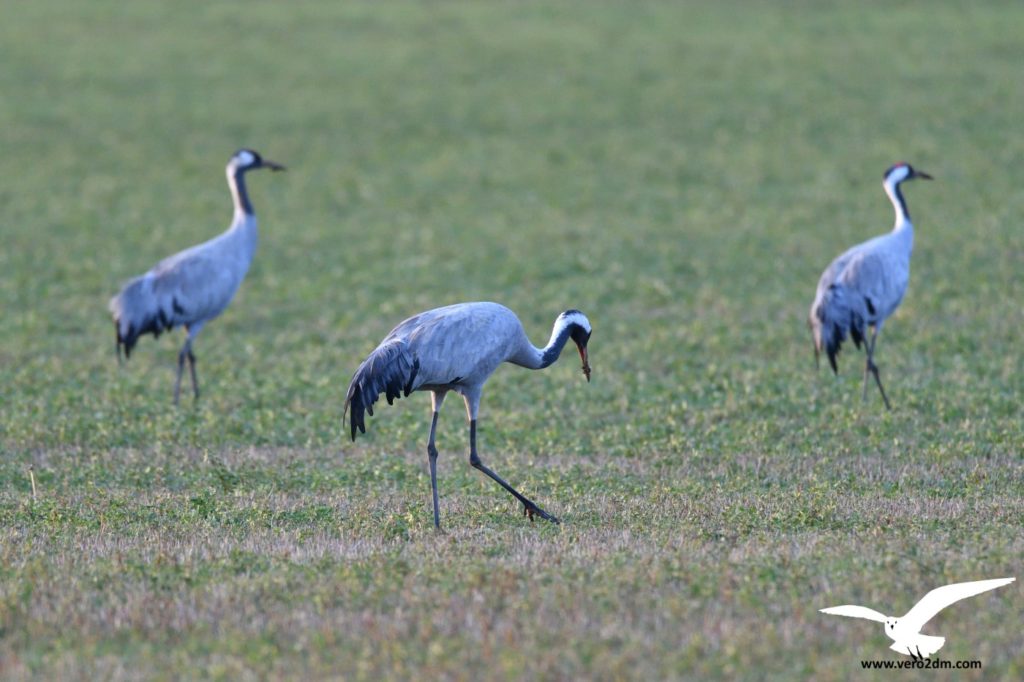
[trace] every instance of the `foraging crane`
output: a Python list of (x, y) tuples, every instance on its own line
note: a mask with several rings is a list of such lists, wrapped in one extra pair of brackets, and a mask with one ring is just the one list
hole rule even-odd
[[(898, 163), (885, 171), (883, 187), (895, 209), (895, 225), (892, 231), (852, 247), (833, 260), (820, 277), (808, 321), (814, 338), (816, 364), (822, 350), (826, 353), (833, 371), (837, 374), (836, 357), (848, 332), (858, 349), (864, 340), (866, 353), (862, 400), (866, 400), (869, 372), (873, 375), (886, 407), (891, 408), (873, 358), (877, 338), (886, 320), (898, 307), (906, 291), (913, 243), (913, 228), (900, 185), (906, 181), (916, 179), (932, 180), (931, 176), (905, 163)], [(871, 338), (867, 341), (867, 326), (873, 326)]]
[(148, 272), (127, 282), (119, 293), (110, 300), (109, 307), (115, 322), (118, 359), (122, 348), (127, 359), (141, 335), (152, 333), (155, 337), (179, 325), (185, 326), (187, 338), (179, 353), (173, 403), (178, 404), (184, 362), (188, 359), (194, 396), (197, 400), (199, 393), (192, 344), (205, 324), (222, 313), (231, 301), (249, 268), (257, 246), (257, 221), (245, 186), (245, 173), (264, 167), (276, 171), (284, 170), (284, 166), (265, 159), (253, 150), (243, 149), (233, 155), (226, 166), (227, 179), (234, 203), (234, 215), (230, 227), (219, 236), (162, 260)]
[(372, 406), (382, 392), (390, 405), (398, 397), (419, 390), (431, 391), (432, 417), (427, 447), (430, 469), (435, 527), (440, 529), (436, 469), (435, 434), (440, 410), (448, 391), (455, 391), (463, 396), (470, 422), (470, 464), (494, 480), (524, 505), (524, 514), (533, 520), (534, 514), (558, 524), (558, 519), (544, 511), (483, 464), (476, 447), (476, 425), (483, 385), (501, 363), (507, 362), (531, 369), (545, 369), (558, 359), (565, 344), (571, 338), (576, 345), (582, 360), (582, 369), (589, 383), (590, 375), (587, 346), (591, 333), (591, 324), (585, 315), (577, 310), (566, 310), (556, 319), (549, 342), (544, 348), (537, 348), (529, 341), (517, 316), (504, 306), (486, 301), (452, 305), (427, 311), (409, 318), (395, 327), (357, 369), (348, 388), (344, 410), (350, 410), (351, 437), (354, 442), (357, 429), (365, 434), (364, 412), (373, 414)]

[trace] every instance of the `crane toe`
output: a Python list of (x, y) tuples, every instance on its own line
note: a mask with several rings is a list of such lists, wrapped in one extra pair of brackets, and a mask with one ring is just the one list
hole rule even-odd
[(530, 505), (524, 504), (523, 514), (532, 522), (535, 520), (534, 516), (538, 516), (541, 518), (556, 524), (560, 524), (560, 521), (555, 517), (535, 505)]

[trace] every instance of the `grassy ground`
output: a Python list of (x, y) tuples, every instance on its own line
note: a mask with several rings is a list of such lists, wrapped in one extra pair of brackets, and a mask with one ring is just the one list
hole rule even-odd
[[(0, 28), (0, 237), (0, 678), (225, 678), (785, 678), (844, 679), (860, 674), (860, 658), (895, 659), (878, 624), (818, 615), (823, 606), (857, 602), (899, 615), (931, 586), (1020, 573), (1024, 546), (1024, 431), (1020, 411), (1024, 186), (1021, 73), (1024, 8), (1018, 3), (273, 3), (76, 3), (41, 0), (4, 13)], [(541, 373), (502, 368), (485, 391), (480, 430), (482, 458), (565, 522), (529, 524), (506, 494), (469, 467), (463, 409), (450, 400), (439, 435), (443, 533), (432, 532), (424, 447), (430, 401), (422, 394), (380, 410), (357, 445), (347, 441), (340, 418), (345, 387), (358, 362), (398, 320), (427, 307), (476, 298), (498, 300), (517, 310), (538, 343), (559, 311), (578, 306), (594, 321), (589, 386), (572, 359)], [(129, 364), (119, 369), (105, 304), (120, 282), (166, 254), (217, 233), (230, 218), (221, 167), (243, 144), (289, 165), (288, 174), (253, 177), (250, 186), (262, 226), (260, 253), (235, 303), (197, 341), (203, 400), (174, 409), (169, 399), (179, 335), (143, 341)], [(879, 342), (878, 359), (896, 410), (859, 402), (859, 359), (846, 351), (838, 380), (814, 367), (804, 320), (819, 272), (838, 251), (892, 225), (880, 174), (903, 158), (938, 177), (906, 189), (918, 232), (910, 292)], [(1021, 593), (1017, 584), (941, 613), (927, 630), (948, 637), (941, 658), (983, 660), (982, 678), (1024, 676)]]

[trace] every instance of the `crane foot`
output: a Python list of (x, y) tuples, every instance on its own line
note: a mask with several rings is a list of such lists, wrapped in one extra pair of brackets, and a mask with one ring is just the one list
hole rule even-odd
[(560, 524), (560, 521), (555, 517), (535, 505), (528, 505), (524, 504), (523, 515), (528, 517), (531, 522), (535, 521), (534, 517), (538, 516), (543, 519), (550, 521), (556, 524)]

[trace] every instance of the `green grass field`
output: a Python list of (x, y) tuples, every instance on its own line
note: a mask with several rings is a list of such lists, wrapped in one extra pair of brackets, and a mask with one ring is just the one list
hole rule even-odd
[[(1019, 2), (648, 2), (126, 3), (40, 0), (6, 7), (0, 26), (0, 671), (3, 679), (268, 678), (569, 679), (858, 678), (861, 659), (898, 659), (878, 624), (819, 615), (817, 608), (853, 602), (901, 614), (929, 589), (950, 582), (1022, 575), (1024, 508), (1021, 330), (1024, 319), (1023, 7)], [(433, 532), (425, 448), (430, 398), (421, 393), (379, 410), (355, 445), (341, 423), (345, 387), (359, 362), (397, 321), (426, 308), (464, 300), (497, 300), (516, 310), (539, 345), (559, 311), (577, 306), (591, 317), (593, 383), (585, 383), (574, 352), (546, 372), (501, 368), (485, 390), (479, 432), (483, 460), (565, 523), (529, 523), (508, 495), (469, 466), (464, 409), (450, 398), (439, 428), (442, 533)], [(121, 282), (168, 254), (219, 233), (231, 218), (223, 165), (243, 145), (290, 166), (284, 175), (254, 174), (249, 185), (261, 224), (260, 251), (237, 299), (197, 340), (202, 400), (170, 404), (175, 357), (184, 335), (143, 339), (129, 363), (119, 368), (106, 303)], [(905, 189), (917, 234), (909, 294), (879, 340), (877, 359), (895, 410), (860, 400), (861, 357), (847, 347), (837, 377), (815, 367), (805, 319), (820, 270), (845, 247), (891, 228), (893, 214), (880, 186), (883, 170), (903, 159), (938, 177)], [(1018, 584), (946, 610), (925, 631), (948, 637), (940, 659), (981, 659), (984, 669), (959, 677), (1019, 679), (1024, 675), (1023, 597)]]

